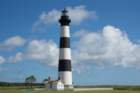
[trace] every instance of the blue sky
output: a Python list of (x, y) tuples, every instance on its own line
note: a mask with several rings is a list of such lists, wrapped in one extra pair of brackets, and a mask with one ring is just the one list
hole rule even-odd
[(31, 75), (35, 75), (39, 83), (46, 77), (50, 76), (54, 79), (58, 78), (57, 77), (57, 68), (58, 54), (59, 34), (59, 30), (60, 30), (58, 21), (57, 21), (60, 16), (60, 11), (66, 7), (69, 11), (70, 16), (72, 20), (71, 25), (71, 43), (73, 59), (72, 58), (73, 70), (73, 82), (76, 84), (101, 84), (119, 84), (140, 85), (140, 30), (140, 11), (139, 0), (87, 0), (22, 0), (0, 0), (0, 12), (1, 10), (0, 19), (0, 81), (20, 82), (24, 82), (25, 77)]

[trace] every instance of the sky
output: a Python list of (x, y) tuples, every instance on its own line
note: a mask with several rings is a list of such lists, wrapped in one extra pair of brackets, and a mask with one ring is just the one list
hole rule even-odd
[(53, 79), (57, 79), (58, 70), (57, 70), (59, 51), (60, 25), (58, 21), (61, 15), (61, 11), (65, 8), (69, 11), (68, 13), (70, 17), (71, 21), (70, 27), (71, 35), (72, 66), (73, 74), (73, 83), (76, 85), (140, 85), (140, 11), (139, 0), (0, 0), (0, 65), (0, 81), (17, 82), (24, 82), (26, 77), (33, 75), (37, 78), (37, 82), (41, 82), (50, 75)]

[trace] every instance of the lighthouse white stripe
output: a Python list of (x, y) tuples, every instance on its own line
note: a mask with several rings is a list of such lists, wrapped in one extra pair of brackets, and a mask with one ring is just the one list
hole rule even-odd
[(62, 59), (70, 59), (71, 61), (71, 49), (69, 48), (60, 48), (59, 57), (60, 61)]
[(64, 84), (65, 85), (72, 85), (72, 72), (70, 71), (61, 71), (60, 73), (59, 71), (59, 76), (62, 81)]
[(61, 37), (70, 37), (70, 33), (69, 26), (61, 26)]

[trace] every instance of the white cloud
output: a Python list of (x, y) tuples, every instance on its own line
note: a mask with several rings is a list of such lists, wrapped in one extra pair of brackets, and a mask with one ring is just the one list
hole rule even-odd
[(39, 18), (40, 21), (45, 24), (53, 23), (57, 23), (59, 18), (61, 14), (61, 12), (55, 9), (53, 9), (53, 10), (47, 13), (46, 12), (42, 12), (42, 13)]
[[(126, 33), (125, 33), (121, 30), (120, 29), (113, 26), (106, 26), (99, 32), (94, 32), (83, 30), (76, 32), (73, 36), (74, 40), (76, 40), (75, 42), (71, 42), (72, 48), (72, 62), (74, 66), (74, 70), (80, 73), (80, 70), (77, 70), (83, 68), (82, 63), (88, 69), (89, 63), (90, 65), (93, 64), (99, 66), (113, 66), (132, 67), (139, 68), (140, 66), (140, 44), (136, 44), (131, 41), (128, 37)], [(57, 46), (57, 44), (51, 40), (50, 41), (40, 40), (31, 40), (27, 46), (26, 52), (24, 53), (24, 57), (29, 60), (33, 60), (44, 63), (51, 66), (56, 66), (58, 65), (59, 53), (58, 54), (59, 49)], [(17, 55), (12, 59), (18, 59), (15, 61), (23, 59), (23, 54), (21, 53), (17, 53)], [(76, 66), (80, 66), (81, 67), (76, 67)]]
[(76, 24), (80, 24), (82, 22), (87, 19), (96, 19), (97, 17), (96, 12), (94, 11), (87, 10), (85, 6), (81, 5), (80, 6), (72, 7), (68, 7), (68, 11), (70, 12), (68, 12), (70, 17), (72, 21), (72, 23)]
[(129, 39), (125, 33), (119, 29), (114, 27), (115, 26), (105, 26), (102, 31), (97, 33), (98, 32), (88, 32), (84, 31), (76, 32), (76, 37), (77, 35), (80, 39), (77, 43), (76, 49), (72, 51), (74, 51), (74, 56), (73, 56), (75, 63), (84, 62), (89, 62), (94, 63), (98, 65), (106, 65), (106, 64), (111, 66), (115, 66), (132, 67), (140, 67), (140, 46), (139, 44), (135, 44), (129, 40)]
[[(67, 9), (69, 12), (68, 11), (71, 21), (72, 19), (72, 24), (79, 24), (85, 20), (90, 19), (95, 19), (97, 18), (96, 13), (96, 12), (91, 10), (87, 10), (85, 6), (81, 5), (79, 6), (71, 7), (67, 7)], [(33, 26), (33, 31), (40, 30), (42, 30), (43, 26), (50, 24), (58, 23), (58, 21), (61, 15), (61, 10), (55, 9), (52, 10), (48, 12), (41, 12), (43, 13), (39, 16), (39, 20), (37, 20)]]
[(33, 40), (33, 42), (32, 40), (28, 46), (27, 50), (26, 55), (28, 59), (36, 60), (40, 62), (45, 63), (52, 66), (57, 66), (58, 60), (58, 49), (56, 44), (52, 41), (48, 41), (48, 42), (44, 40)]
[[(86, 19), (88, 19), (93, 18), (93, 19), (97, 18), (95, 11), (91, 11), (87, 10), (85, 6), (81, 5), (79, 6), (71, 7), (67, 7), (68, 13), (68, 14), (70, 17), (70, 18), (74, 24), (79, 24)], [(43, 23), (47, 24), (48, 23), (57, 23), (59, 19), (61, 14), (60, 10), (55, 9), (51, 11), (46, 13), (44, 12), (40, 15), (40, 19)]]
[(9, 61), (13, 63), (16, 63), (22, 60), (23, 58), (23, 53), (19, 52), (18, 53), (17, 52), (15, 56), (11, 56), (9, 57)]
[(23, 38), (19, 36), (15, 36), (13, 37), (12, 37), (8, 39), (4, 42), (5, 45), (10, 46), (17, 47), (15, 46), (20, 46), (24, 45), (26, 40)]
[(9, 49), (22, 46), (26, 43), (26, 40), (23, 38), (19, 36), (15, 36), (11, 37), (6, 40), (1, 44), (0, 45), (0, 49)]
[(25, 51), (23, 52), (17, 52), (15, 56), (10, 56), (8, 60), (13, 63), (15, 63), (25, 60), (30, 60), (43, 63), (48, 65), (51, 66), (57, 66), (58, 64), (58, 55), (59, 57), (58, 52), (58, 48), (56, 44), (56, 43), (51, 40), (48, 41), (44, 40), (33, 40), (31, 41), (30, 41), (25, 49)]
[(0, 64), (4, 63), (5, 62), (5, 58), (1, 56), (0, 57)]

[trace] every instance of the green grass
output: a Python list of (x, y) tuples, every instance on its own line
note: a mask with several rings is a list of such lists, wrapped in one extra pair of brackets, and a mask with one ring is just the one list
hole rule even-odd
[(119, 90), (105, 91), (76, 91), (78, 92), (70, 91), (40, 91), (38, 90), (34, 91), (36, 90), (24, 89), (10, 89), (6, 90), (0, 90), (0, 93), (140, 93), (140, 91), (132, 90)]

